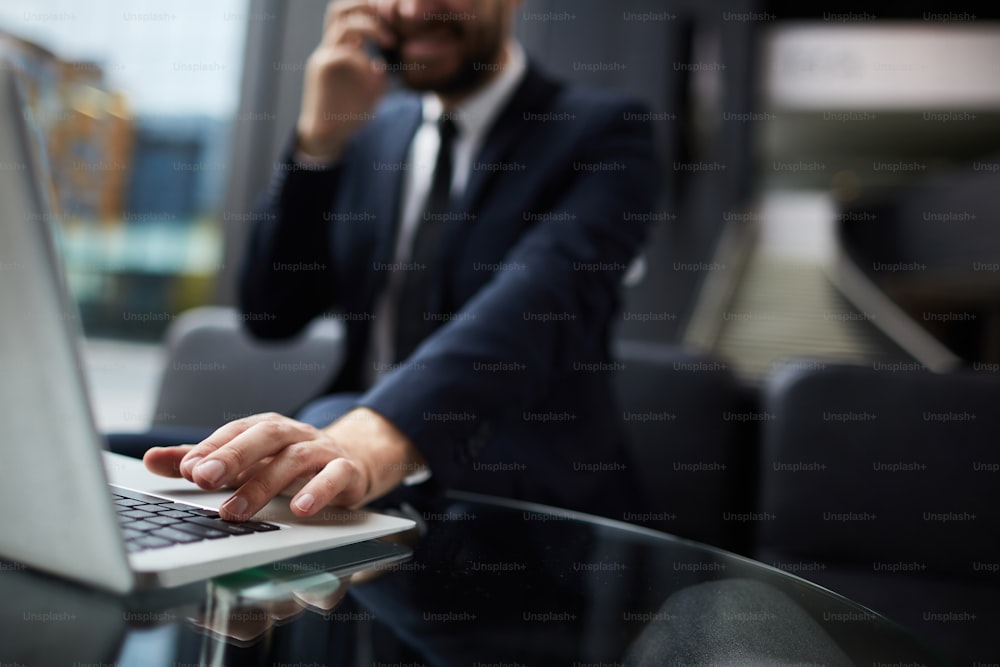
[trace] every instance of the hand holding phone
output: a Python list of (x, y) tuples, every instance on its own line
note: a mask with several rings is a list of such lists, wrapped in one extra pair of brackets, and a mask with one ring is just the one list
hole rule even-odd
[[(398, 65), (387, 67), (390, 62), (398, 62), (398, 54), (394, 53), (395, 37), (380, 17), (376, 5), (366, 0), (334, 0), (327, 6), (322, 39), (306, 63), (301, 110), (297, 126), (299, 149), (312, 156), (332, 162), (337, 159), (347, 142), (371, 117), (376, 104), (387, 88), (387, 70), (398, 71)], [(373, 58), (371, 48), (384, 52), (381, 58)]]

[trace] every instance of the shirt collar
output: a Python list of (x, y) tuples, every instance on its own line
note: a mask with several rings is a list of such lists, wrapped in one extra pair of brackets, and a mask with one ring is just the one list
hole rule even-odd
[[(523, 78), (527, 68), (526, 58), (522, 47), (516, 40), (510, 39), (507, 44), (507, 61), (498, 75), (484, 87), (474, 93), (455, 108), (450, 115), (458, 126), (461, 139), (477, 141), (492, 124)], [(425, 123), (436, 123), (442, 114), (443, 106), (439, 97), (433, 93), (423, 95), (423, 119)]]

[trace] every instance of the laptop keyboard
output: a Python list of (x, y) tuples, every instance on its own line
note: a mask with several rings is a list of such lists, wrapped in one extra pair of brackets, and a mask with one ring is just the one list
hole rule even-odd
[(195, 542), (225, 538), (279, 530), (279, 526), (270, 523), (255, 521), (233, 522), (222, 520), (217, 511), (205, 509), (110, 485), (112, 496), (125, 539), (127, 551), (133, 552)]

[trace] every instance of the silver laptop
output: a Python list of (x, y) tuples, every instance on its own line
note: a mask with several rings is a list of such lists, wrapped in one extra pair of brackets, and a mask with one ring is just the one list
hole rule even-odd
[(273, 500), (247, 524), (225, 524), (214, 512), (230, 493), (207, 493), (182, 480), (163, 478), (147, 472), (140, 461), (102, 451), (104, 443), (93, 422), (78, 352), (80, 325), (75, 305), (71, 302), (53, 240), (54, 226), (38, 138), (10, 65), (0, 58), (0, 438), (0, 499), (5, 515), (0, 533), (0, 558), (18, 561), (38, 569), (118, 592), (177, 585), (307, 553), (366, 540), (411, 528), (412, 520), (377, 513), (330, 508), (309, 520), (299, 520), (289, 511), (287, 497)]

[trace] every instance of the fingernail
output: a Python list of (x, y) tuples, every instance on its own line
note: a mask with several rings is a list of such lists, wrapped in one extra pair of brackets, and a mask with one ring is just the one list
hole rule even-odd
[(198, 465), (194, 468), (194, 472), (206, 482), (211, 485), (215, 485), (221, 480), (225, 473), (225, 466), (219, 460), (210, 460)]
[(248, 501), (241, 496), (233, 496), (219, 508), (224, 510), (228, 513), (239, 517), (243, 517), (247, 510), (248, 505)]
[(309, 511), (315, 502), (315, 497), (311, 494), (307, 493), (302, 495), (295, 501), (295, 505), (299, 510), (304, 511)]
[(184, 461), (180, 465), (179, 469), (182, 474), (189, 476), (193, 467), (205, 457), (201, 456), (196, 456), (192, 458)]

